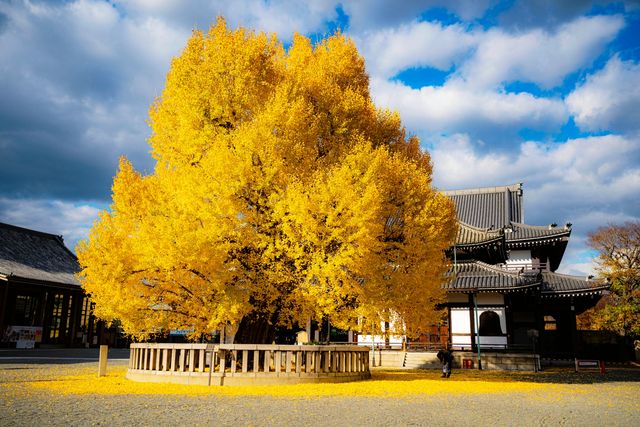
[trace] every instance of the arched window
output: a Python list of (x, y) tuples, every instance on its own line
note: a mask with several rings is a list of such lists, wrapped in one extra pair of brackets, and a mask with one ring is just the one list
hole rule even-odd
[(492, 311), (485, 311), (480, 315), (479, 322), (479, 335), (484, 336), (499, 336), (503, 335), (500, 322), (500, 317), (496, 312)]

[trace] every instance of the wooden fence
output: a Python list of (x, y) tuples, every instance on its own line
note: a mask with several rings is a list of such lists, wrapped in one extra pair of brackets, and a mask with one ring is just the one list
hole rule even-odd
[(139, 343), (131, 345), (130, 357), (127, 378), (138, 381), (210, 385), (288, 384), (310, 382), (336, 382), (355, 381), (370, 378), (369, 365), (369, 348), (360, 346), (340, 345), (262, 345), (240, 344), (187, 344)]

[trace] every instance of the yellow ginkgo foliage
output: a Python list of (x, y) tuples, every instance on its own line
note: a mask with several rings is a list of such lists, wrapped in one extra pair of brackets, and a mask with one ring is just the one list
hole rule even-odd
[(414, 334), (435, 320), (434, 307), (442, 298), (441, 282), (445, 266), (444, 252), (455, 234), (455, 215), (452, 203), (431, 187), (431, 162), (415, 137), (407, 137), (397, 114), (377, 109), (371, 100), (364, 62), (351, 40), (338, 33), (313, 46), (306, 37), (296, 36), (286, 51), (275, 37), (239, 29), (232, 32), (221, 18), (207, 33), (195, 31), (181, 55), (173, 60), (164, 91), (150, 108), (151, 150), (157, 163), (153, 174), (142, 176), (123, 158), (113, 184), (113, 205), (103, 213), (77, 251), (82, 268), (80, 279), (96, 305), (95, 314), (104, 320), (119, 319), (125, 331), (138, 339), (156, 331), (176, 328), (192, 330), (194, 337), (228, 325), (239, 328), (235, 339), (240, 342), (271, 342), (275, 327), (329, 317), (336, 326), (356, 329), (393, 318)]

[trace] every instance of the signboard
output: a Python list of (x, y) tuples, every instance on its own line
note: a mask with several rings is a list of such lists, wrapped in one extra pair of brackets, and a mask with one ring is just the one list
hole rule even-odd
[(3, 337), (3, 342), (16, 342), (16, 348), (34, 348), (35, 344), (42, 342), (42, 327), (28, 326), (8, 326)]
[(171, 329), (169, 335), (172, 336), (187, 336), (188, 334), (193, 332), (193, 329)]

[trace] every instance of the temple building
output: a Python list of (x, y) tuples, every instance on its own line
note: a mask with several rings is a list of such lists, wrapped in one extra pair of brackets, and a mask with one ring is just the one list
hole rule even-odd
[(65, 245), (61, 236), (50, 234), (6, 224), (0, 222), (0, 346), (7, 347), (30, 348), (42, 346), (79, 346), (93, 344), (98, 344), (97, 326), (91, 313), (91, 304), (75, 275), (80, 269), (77, 258)]
[(576, 315), (595, 305), (609, 287), (607, 283), (587, 277), (578, 277), (556, 273), (571, 235), (571, 224), (539, 226), (525, 224), (522, 183), (507, 186), (451, 191), (444, 192), (455, 202), (459, 223), (459, 229), (455, 244), (448, 253), (451, 264), (446, 285), (450, 347), (455, 350), (504, 350), (518, 350), (531, 351), (543, 357), (575, 357), (577, 346)]

